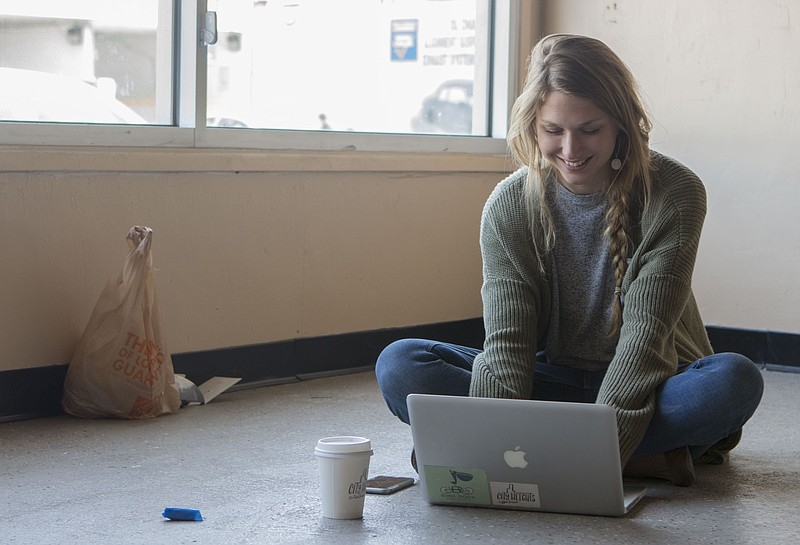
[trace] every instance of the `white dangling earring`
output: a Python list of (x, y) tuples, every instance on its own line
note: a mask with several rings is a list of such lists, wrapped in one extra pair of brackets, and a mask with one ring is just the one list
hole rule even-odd
[(619, 171), (622, 166), (622, 162), (619, 158), (618, 155), (621, 150), (621, 143), (619, 133), (616, 138), (614, 151), (613, 155), (615, 155), (610, 164), (611, 168), (615, 171)]

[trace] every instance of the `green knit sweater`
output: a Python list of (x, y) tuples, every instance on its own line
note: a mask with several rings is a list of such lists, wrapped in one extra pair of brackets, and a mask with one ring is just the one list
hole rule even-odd
[[(649, 205), (641, 214), (641, 222), (634, 235), (635, 246), (622, 287), (623, 321), (617, 346), (596, 401), (614, 407), (617, 415), (621, 460), (624, 465), (640, 442), (653, 414), (656, 388), (666, 379), (674, 375), (679, 363), (691, 362), (713, 353), (691, 287), (691, 280), (706, 208), (706, 191), (696, 175), (679, 163), (655, 152), (651, 152), (652, 188)], [(482, 292), (486, 337), (483, 351), (474, 361), (470, 396), (508, 398), (531, 398), (535, 355), (543, 349), (551, 317), (552, 257), (549, 253), (542, 256), (547, 274), (540, 273), (532, 237), (536, 235), (539, 249), (545, 247), (541, 228), (532, 233), (532, 225), (540, 225), (538, 207), (534, 207), (532, 222), (523, 187), (528, 169), (522, 168), (498, 184), (485, 205), (481, 223), (481, 245), (484, 278)]]

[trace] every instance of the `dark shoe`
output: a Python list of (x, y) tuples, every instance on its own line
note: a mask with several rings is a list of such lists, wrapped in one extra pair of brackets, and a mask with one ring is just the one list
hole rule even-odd
[(689, 487), (695, 482), (695, 472), (692, 458), (688, 447), (682, 447), (665, 453), (664, 454), (666, 462), (670, 475), (670, 479), (675, 486)]
[(729, 452), (738, 445), (742, 436), (742, 431), (741, 429), (717, 442), (702, 455), (698, 459), (695, 463), (699, 464), (720, 465), (729, 461)]
[(411, 464), (414, 470), (418, 473), (417, 462), (416, 460), (415, 449), (412, 449), (411, 456)]
[(682, 447), (668, 452), (649, 455), (630, 460), (623, 470), (623, 477), (637, 479), (660, 479), (670, 481), (673, 485), (685, 487), (691, 486), (695, 480), (694, 468), (688, 447)]

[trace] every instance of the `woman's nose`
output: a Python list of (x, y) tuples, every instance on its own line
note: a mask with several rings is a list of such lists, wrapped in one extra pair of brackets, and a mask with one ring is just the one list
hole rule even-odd
[(568, 159), (579, 159), (578, 154), (580, 147), (580, 138), (572, 132), (565, 132), (562, 142), (562, 149), (564, 156)]

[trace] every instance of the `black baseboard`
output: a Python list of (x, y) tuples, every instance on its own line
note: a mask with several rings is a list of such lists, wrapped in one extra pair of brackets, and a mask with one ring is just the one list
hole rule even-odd
[(779, 332), (752, 330), (714, 326), (706, 326), (712, 347), (715, 352), (733, 352), (745, 355), (753, 361), (770, 369), (800, 372), (800, 334)]
[[(382, 349), (394, 340), (413, 337), (433, 339), (476, 347), (482, 346), (484, 336), (483, 323), (481, 317), (459, 321), (291, 340), (195, 352), (176, 353), (172, 355), (175, 372), (184, 374), (197, 385), (214, 376), (241, 377), (241, 382), (234, 387), (239, 389), (370, 369)], [(60, 404), (67, 364), (0, 372), (0, 422), (24, 419), (62, 413)], [(715, 352), (735, 352), (743, 354), (768, 369), (800, 372), (800, 334), (737, 329), (709, 325), (707, 329)]]
[[(329, 375), (370, 369), (382, 349), (396, 339), (416, 337), (434, 339), (471, 346), (481, 347), (484, 335), (482, 318), (476, 318), (459, 321), (291, 340), (195, 352), (172, 353), (174, 372), (184, 374), (197, 385), (214, 376), (238, 377), (242, 379), (235, 389), (282, 383)], [(0, 372), (0, 422), (25, 419), (62, 413), (61, 402), (64, 381), (68, 365), (62, 364)]]
[(0, 422), (15, 420), (21, 420), (40, 416), (56, 414), (62, 412), (60, 403), (63, 391), (63, 385), (68, 366), (63, 364), (13, 370), (0, 372)]
[(302, 379), (306, 377), (338, 373), (350, 369), (359, 369), (373, 366), (382, 349), (395, 340), (414, 337), (434, 339), (471, 346), (479, 347), (483, 344), (484, 333), (482, 319), (476, 318), (460, 321), (335, 335), (275, 342), (264, 344), (198, 352), (173, 354), (172, 358), (175, 372), (186, 374), (189, 379), (198, 384), (213, 376), (241, 377), (243, 386), (250, 384), (264, 384)]

